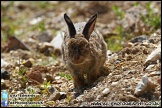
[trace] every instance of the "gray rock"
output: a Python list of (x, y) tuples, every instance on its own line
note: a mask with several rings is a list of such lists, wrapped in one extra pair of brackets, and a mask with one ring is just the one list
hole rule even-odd
[(141, 42), (144, 40), (147, 40), (149, 37), (145, 35), (140, 35), (142, 36), (138, 36), (134, 38), (133, 38), (130, 40), (132, 43)]
[(149, 80), (147, 76), (143, 76), (142, 79), (138, 84), (135, 89), (134, 95), (135, 94), (137, 96), (142, 96), (142, 95), (155, 89), (155, 84), (154, 84), (150, 81)]
[(151, 65), (149, 65), (145, 70), (151, 71), (151, 69), (156, 65), (153, 64)]
[(159, 71), (153, 71), (155, 72), (151, 72), (148, 76), (153, 77), (151, 76), (156, 76), (161, 75), (161, 72)]
[(109, 93), (110, 92), (109, 88), (105, 88), (102, 92), (103, 95), (105, 95)]
[(50, 42), (52, 39), (51, 34), (50, 36), (48, 32), (42, 32), (44, 33), (40, 34), (39, 38), (38, 36), (39, 41), (44, 42)]
[(58, 32), (56, 36), (54, 37), (50, 43), (51, 43), (55, 50), (59, 50), (57, 51), (61, 53), (61, 47), (63, 40), (64, 33), (62, 32)]
[(1, 67), (5, 67), (8, 66), (8, 63), (1, 58)]
[(100, 100), (101, 99), (101, 95), (97, 95), (96, 100)]
[(53, 87), (49, 87), (48, 89), (51, 94), (53, 94), (56, 90), (57, 89)]
[(118, 82), (112, 82), (112, 84), (110, 85), (114, 86), (118, 85)]
[(160, 59), (161, 59), (161, 43), (160, 43), (155, 50), (153, 50), (149, 56), (147, 58), (144, 63), (145, 69), (144, 67), (144, 71), (148, 66), (149, 65), (154, 62)]
[(155, 50), (153, 50), (149, 56), (147, 58), (145, 62), (145, 64), (150, 61), (155, 61), (159, 59), (161, 59), (161, 43), (160, 43)]
[(60, 93), (56, 91), (55, 93), (54, 91), (54, 93), (50, 95), (49, 100), (50, 101), (55, 101), (59, 99), (60, 97)]

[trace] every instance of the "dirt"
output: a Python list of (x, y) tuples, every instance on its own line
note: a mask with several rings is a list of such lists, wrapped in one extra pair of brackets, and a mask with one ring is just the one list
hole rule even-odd
[[(125, 107), (129, 107), (131, 106), (129, 102), (134, 102), (134, 106), (139, 106), (142, 102), (146, 102), (142, 106), (155, 106), (158, 102), (157, 106), (161, 106), (161, 58), (151, 63), (146, 68), (145, 61), (152, 51), (154, 51), (161, 42), (161, 27), (149, 34), (146, 34), (150, 37), (144, 41), (131, 43), (130, 40), (123, 41), (122, 49), (118, 51), (111, 51), (108, 49), (109, 54), (107, 55), (107, 59), (104, 65), (106, 69), (104, 70), (109, 74), (100, 77), (95, 81), (91, 87), (87, 87), (83, 92), (80, 92), (77, 96), (74, 90), (73, 80), (62, 59), (62, 55), (53, 56), (55, 54), (48, 45), (44, 48), (43, 52), (39, 51), (43, 41), (39, 41), (41, 34), (45, 31), (41, 31), (41, 27), (38, 29), (31, 29), (34, 25), (28, 23), (35, 18), (35, 19), (40, 15), (45, 25), (45, 30), (48, 36), (52, 36), (53, 39), (57, 32), (66, 29), (65, 23), (63, 19), (63, 13), (68, 13), (74, 21), (74, 22), (83, 21), (91, 16), (96, 10), (99, 14), (99, 17), (97, 21), (96, 27), (100, 29), (102, 34), (106, 33), (104, 38), (109, 40), (109, 34), (113, 34), (118, 35), (115, 30), (118, 20), (112, 10), (112, 6), (115, 5), (120, 6), (124, 10), (128, 10), (133, 6), (135, 2), (130, 2), (126, 1), (121, 3), (111, 1), (111, 2), (91, 2), (69, 2), (49, 2), (50, 5), (47, 9), (37, 8), (32, 5), (31, 6), (26, 2), (13, 2), (13, 4), (8, 2), (2, 2), (3, 8), (1, 17), (5, 16), (13, 21), (17, 21), (21, 16), (20, 11), (23, 10), (22, 15), (28, 15), (24, 21), (19, 26), (15, 26), (17, 32), (23, 32), (16, 36), (32, 50), (24, 50), (21, 48), (12, 49), (8, 50), (8, 41), (3, 41), (3, 38), (11, 35), (12, 34), (5, 35), (7, 29), (11, 30), (12, 27), (7, 26), (6, 22), (2, 22), (1, 31), (3, 31), (1, 38), (1, 60), (2, 58), (9, 64), (6, 66), (1, 66), (1, 76), (2, 74), (2, 68), (9, 72), (10, 78), (6, 79), (1, 78), (1, 91), (6, 90), (10, 93), (9, 102), (30, 101), (42, 101), (44, 104), (38, 104), (35, 106), (57, 107), (62, 107), (69, 106), (67, 107), (100, 106), (122, 106), (129, 104)], [(144, 75), (147, 75), (149, 80), (155, 86), (152, 88), (145, 88), (148, 90), (138, 96), (134, 94), (138, 84)], [(39, 94), (33, 98), (11, 98), (11, 93), (20, 96), (20, 94)], [(9, 106), (24, 106), (26, 105), (14, 104), (9, 103)], [(151, 3), (161, 8), (158, 2), (153, 2)], [(146, 4), (146, 2), (139, 2), (140, 6)], [(160, 72), (160, 74), (153, 74), (153, 72)], [(104, 32), (106, 29), (111, 33)], [(154, 67), (148, 68), (151, 64)], [(126, 33), (128, 28), (124, 28)], [(31, 107), (35, 105), (27, 104)], [(128, 27), (132, 26), (132, 23), (128, 26)], [(57, 6), (54, 8), (51, 6)], [(17, 10), (11, 10), (12, 8)], [(10, 47), (14, 47), (11, 44)]]

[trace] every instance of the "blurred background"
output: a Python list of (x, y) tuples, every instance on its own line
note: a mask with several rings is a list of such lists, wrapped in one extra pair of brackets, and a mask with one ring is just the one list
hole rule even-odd
[[(87, 21), (94, 13), (98, 12), (98, 17), (96, 25), (96, 28), (101, 32), (105, 39), (108, 45), (108, 49), (113, 51), (117, 51), (121, 49), (123, 44), (126, 41), (136, 36), (144, 35), (148, 35), (153, 32), (161, 28), (161, 2), (159, 1), (120, 1), (94, 1), (96, 2), (90, 1), (34, 1), (2, 1), (1, 4), (1, 45), (2, 50), (10, 36), (16, 36), (23, 40), (28, 41), (31, 37), (31, 39), (38, 40), (38, 42), (43, 41), (51, 41), (56, 35), (58, 31), (63, 31), (67, 28), (65, 22), (63, 18), (63, 14), (66, 13), (71, 18), (74, 23)], [(43, 35), (50, 38), (43, 40), (39, 37)]]

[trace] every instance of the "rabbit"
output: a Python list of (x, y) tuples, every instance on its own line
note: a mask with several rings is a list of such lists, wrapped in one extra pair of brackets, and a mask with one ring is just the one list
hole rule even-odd
[(73, 23), (66, 13), (64, 14), (64, 18), (68, 28), (67, 32), (66, 30), (65, 32), (62, 45), (63, 60), (67, 66), (67, 68), (70, 72), (71, 76), (73, 77), (74, 83), (74, 88), (79, 89), (83, 88), (88, 85), (90, 85), (98, 78), (102, 75), (102, 69), (106, 59), (107, 45), (99, 31), (95, 29), (95, 25), (98, 14), (99, 13), (94, 14), (89, 20), (86, 24), (86, 22), (82, 22), (74, 24)]

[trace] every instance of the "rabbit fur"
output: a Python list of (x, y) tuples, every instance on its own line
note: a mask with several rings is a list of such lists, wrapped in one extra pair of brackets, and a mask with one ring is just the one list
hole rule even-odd
[(102, 76), (102, 69), (106, 59), (107, 45), (99, 31), (95, 29), (95, 25), (97, 17), (98, 14), (96, 13), (91, 17), (87, 23), (86, 22), (82, 22), (74, 24), (73, 23), (69, 17), (65, 14), (64, 13), (64, 18), (66, 23), (68, 27), (68, 29), (65, 33), (62, 45), (63, 59), (65, 63), (73, 78), (74, 82), (74, 87), (79, 89), (87, 85), (92, 84), (101, 74)]

